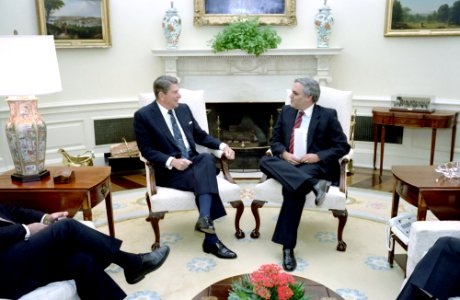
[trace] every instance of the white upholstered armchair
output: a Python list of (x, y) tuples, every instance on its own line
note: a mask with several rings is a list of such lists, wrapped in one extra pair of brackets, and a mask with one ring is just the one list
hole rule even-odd
[(412, 223), (409, 235), (406, 271), (406, 277), (409, 278), (417, 264), (436, 241), (441, 237), (448, 236), (460, 238), (460, 221), (417, 221)]
[[(146, 161), (141, 154), (141, 160), (145, 162), (147, 188), (146, 197), (149, 213), (147, 220), (150, 222), (155, 235), (155, 241), (151, 248), (154, 249), (160, 246), (160, 234), (159, 221), (164, 218), (166, 212), (189, 210), (196, 209), (195, 198), (193, 193), (170, 188), (157, 186), (155, 179), (155, 166)], [(222, 151), (218, 150), (213, 150), (197, 145), (197, 152), (208, 151), (219, 159), (221, 172), (217, 177), (219, 194), (224, 204), (228, 203), (237, 210), (235, 218), (235, 235), (238, 239), (245, 236), (239, 225), (240, 219), (244, 209), (244, 205), (240, 198), (240, 188), (233, 180), (228, 169), (228, 163)], [(187, 104), (190, 108), (196, 120), (202, 129), (209, 132), (204, 96), (204, 90), (191, 90), (180, 88), (181, 97), (180, 102)], [(139, 96), (139, 103), (140, 107), (144, 106), (155, 100), (154, 93), (141, 93)]]
[[(349, 154), (340, 159), (340, 175), (339, 186), (331, 186), (322, 205), (316, 206), (313, 193), (308, 193), (305, 205), (305, 209), (320, 210), (330, 210), (334, 216), (339, 220), (337, 236), (338, 242), (337, 251), (346, 251), (346, 244), (342, 238), (343, 229), (347, 221), (348, 214), (346, 207), (347, 192), (346, 181), (347, 165), (351, 159), (353, 149), (351, 149)], [(352, 91), (343, 91), (327, 87), (321, 87), (321, 94), (318, 103), (319, 105), (336, 109), (340, 123), (349, 141), (353, 135), (354, 125), (352, 121)], [(260, 219), (258, 209), (265, 204), (273, 206), (279, 206), (283, 200), (281, 184), (274, 179), (266, 179), (264, 176), (259, 184), (255, 186), (254, 202), (250, 205), (255, 218), (256, 226), (252, 232), (251, 237), (255, 238), (259, 237)], [(291, 91), (287, 90), (286, 104), (290, 103), (289, 95)]]

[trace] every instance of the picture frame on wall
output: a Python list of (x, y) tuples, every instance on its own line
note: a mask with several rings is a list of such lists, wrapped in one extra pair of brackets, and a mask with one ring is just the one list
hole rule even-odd
[(43, 35), (53, 35), (55, 42), (56, 48), (104, 48), (111, 47), (111, 38), (110, 36), (108, 0), (36, 0), (39, 33)]
[(460, 1), (454, 0), (432, 1), (404, 0), (387, 0), (384, 36), (389, 37), (414, 36), (451, 36), (460, 35)]
[(296, 13), (296, 0), (209, 0), (194, 0), (194, 24), (199, 26), (210, 25), (225, 25), (242, 18), (253, 17), (257, 17), (261, 24), (270, 25), (287, 25), (291, 26), (297, 24)]

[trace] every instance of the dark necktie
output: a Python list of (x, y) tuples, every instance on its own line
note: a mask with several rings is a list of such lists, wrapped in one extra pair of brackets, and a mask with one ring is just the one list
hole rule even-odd
[(292, 153), (293, 153), (294, 149), (294, 133), (296, 128), (299, 128), (302, 122), (302, 116), (304, 115), (304, 111), (299, 111), (298, 115), (295, 122), (291, 135), (290, 139), (289, 152)]
[(170, 116), (173, 132), (174, 137), (176, 141), (177, 146), (180, 148), (182, 157), (185, 158), (189, 158), (183, 138), (175, 117), (171, 109), (170, 111), (169, 109), (168, 113)]

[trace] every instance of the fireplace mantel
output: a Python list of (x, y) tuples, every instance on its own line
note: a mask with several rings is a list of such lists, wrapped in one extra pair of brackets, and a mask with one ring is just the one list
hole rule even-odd
[(193, 89), (205, 89), (207, 102), (236, 102), (241, 101), (245, 102), (258, 101), (283, 101), (285, 89), (290, 87), (293, 79), (298, 77), (309, 76), (313, 77), (322, 85), (328, 85), (332, 80), (330, 68), (332, 59), (341, 53), (342, 48), (306, 48), (304, 49), (273, 49), (269, 50), (258, 57), (239, 50), (215, 53), (211, 50), (185, 49), (167, 50), (163, 49), (159, 50), (153, 49), (152, 53), (164, 61), (164, 74), (181, 78), (181, 86)]

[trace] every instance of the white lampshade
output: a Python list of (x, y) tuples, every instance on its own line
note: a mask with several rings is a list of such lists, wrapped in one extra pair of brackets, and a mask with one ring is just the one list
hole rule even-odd
[(41, 35), (12, 35), (10, 36), (0, 36), (0, 95), (5, 96), (22, 96), (48, 94), (58, 92), (62, 90), (60, 75), (53, 36)]

